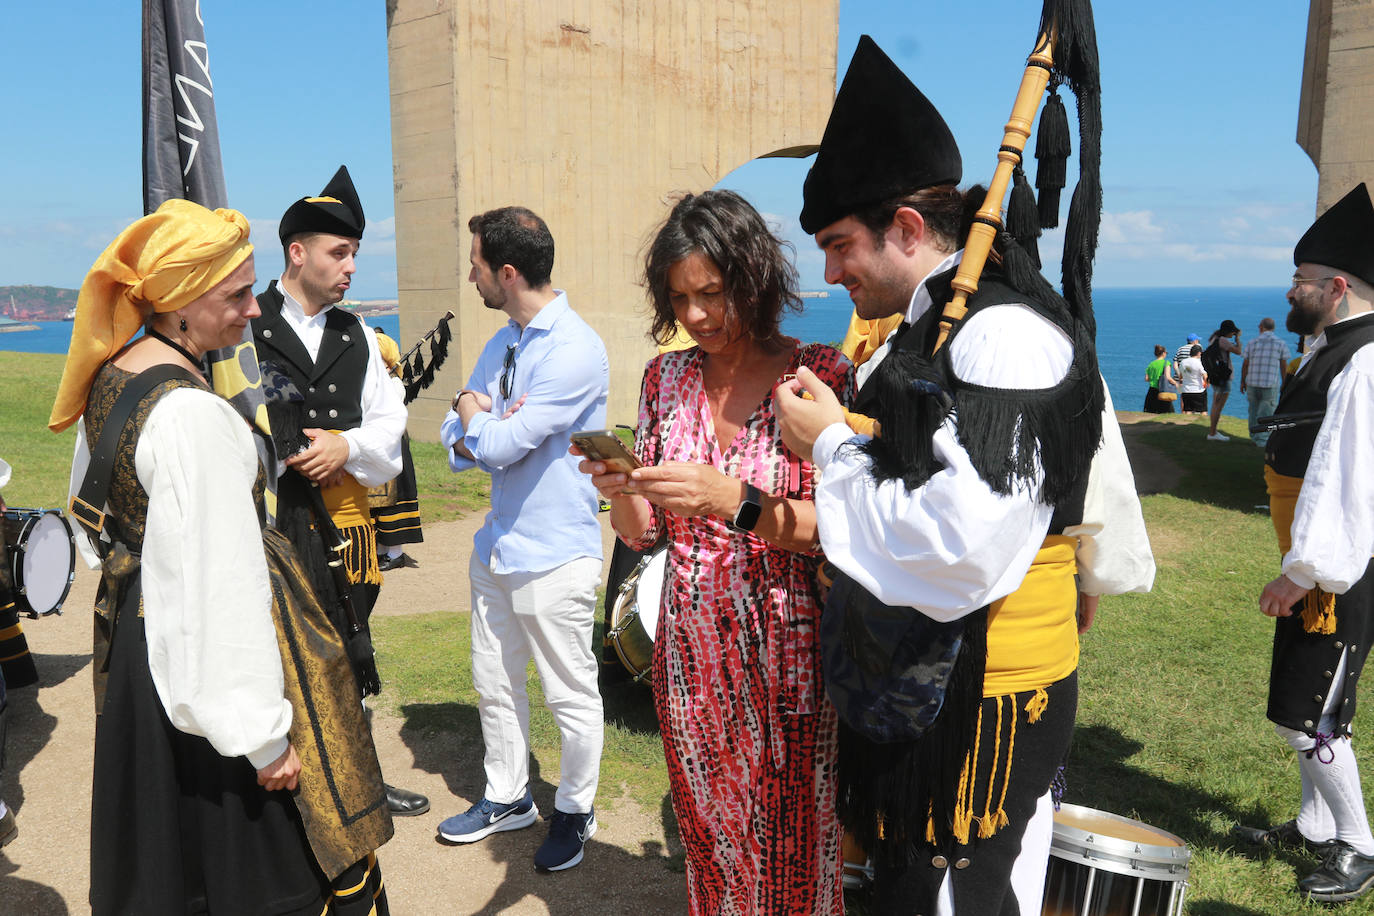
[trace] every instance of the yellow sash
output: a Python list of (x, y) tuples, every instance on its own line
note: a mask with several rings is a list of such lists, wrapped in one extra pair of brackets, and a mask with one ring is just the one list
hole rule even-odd
[(321, 494), (327, 511), (342, 536), (350, 542), (344, 556), (344, 563), (351, 583), (381, 584), (382, 578), (376, 555), (375, 529), (372, 521), (367, 489), (350, 475), (345, 474), (341, 482), (335, 485), (321, 488)]
[[(1291, 548), (1292, 539), (1291, 532), (1297, 500), (1304, 478), (1282, 475), (1266, 464), (1264, 471), (1267, 489), (1270, 497), (1270, 512), (1281, 555), (1285, 555)], [(1337, 620), (1333, 595), (1315, 587), (1304, 596), (1302, 603), (1302, 618), (1304, 630), (1309, 633), (1329, 635), (1335, 633)]]
[(1076, 612), (1077, 602), (1075, 549), (1077, 539), (1060, 535), (1046, 537), (1019, 589), (990, 606), (987, 642), (987, 663), (983, 693), (985, 697), (1001, 696), (1041, 688), (1065, 678), (1076, 669), (1079, 652)]

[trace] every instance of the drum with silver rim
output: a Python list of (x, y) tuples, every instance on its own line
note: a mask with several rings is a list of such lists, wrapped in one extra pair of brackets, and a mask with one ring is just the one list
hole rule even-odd
[(606, 637), (627, 669), (633, 674), (636, 681), (651, 680), (653, 649), (662, 596), (667, 550), (666, 545), (645, 557), (623, 581), (612, 609), (611, 628)]
[(71, 527), (59, 510), (12, 508), (3, 511), (3, 531), (13, 578), (16, 606), (19, 611), (38, 616), (59, 612), (74, 580), (76, 550)]
[(1041, 916), (1182, 916), (1190, 853), (1182, 838), (1135, 820), (1081, 806), (1065, 804), (1056, 812)]

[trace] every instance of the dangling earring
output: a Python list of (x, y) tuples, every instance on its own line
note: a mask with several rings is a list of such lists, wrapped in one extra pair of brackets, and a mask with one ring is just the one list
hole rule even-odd
[(184, 333), (187, 329), (187, 324), (183, 316), (179, 321), (179, 330)]

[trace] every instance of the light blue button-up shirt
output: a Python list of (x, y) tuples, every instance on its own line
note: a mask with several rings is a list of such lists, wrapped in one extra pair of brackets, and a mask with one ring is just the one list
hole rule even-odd
[[(492, 401), (492, 411), (475, 414), (465, 432), (458, 414), (450, 409), (442, 422), (440, 436), (454, 472), (476, 467), (491, 474), (491, 509), (474, 539), (474, 551), (494, 573), (544, 572), (580, 557), (603, 558), (597, 496), (588, 476), (576, 470), (580, 460), (568, 453), (571, 432), (604, 428), (609, 375), (606, 349), (596, 332), (571, 309), (565, 292), (555, 289), (556, 297), (540, 310), (523, 330), (513, 319), (486, 344), (465, 387), (488, 394)], [(500, 389), (507, 349), (515, 347), (509, 398), (502, 397)], [(461, 440), (477, 461), (456, 455), (452, 445)], [(500, 418), (523, 394), (526, 402), (509, 419)]]

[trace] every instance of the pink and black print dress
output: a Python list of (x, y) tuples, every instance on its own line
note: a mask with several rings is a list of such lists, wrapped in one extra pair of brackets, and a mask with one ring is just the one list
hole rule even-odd
[[(836, 813), (836, 715), (824, 692), (816, 640), (820, 610), (816, 581), (819, 556), (780, 549), (748, 533), (732, 531), (721, 517), (684, 518), (655, 508), (650, 529), (629, 546), (644, 550), (666, 535), (668, 558), (653, 664), (655, 702), (668, 765), (673, 802), (686, 852), (691, 914), (842, 914), (840, 827)], [(781, 440), (770, 391), (729, 444), (719, 446), (702, 380), (699, 348), (660, 355), (648, 364), (643, 384), (636, 451), (643, 464), (677, 461), (708, 464), (771, 495), (812, 500), (814, 468), (791, 453)], [(840, 351), (821, 345), (798, 347), (786, 372), (806, 364), (847, 403), (852, 395), (852, 368)]]

